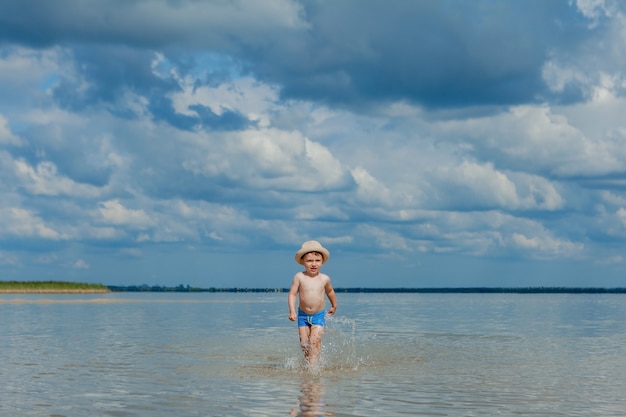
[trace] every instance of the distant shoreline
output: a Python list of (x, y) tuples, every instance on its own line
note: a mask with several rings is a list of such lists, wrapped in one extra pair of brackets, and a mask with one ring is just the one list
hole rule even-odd
[[(552, 294), (626, 294), (626, 287), (620, 288), (574, 287), (464, 287), (438, 288), (347, 288), (339, 287), (334, 290), (338, 293), (452, 293), (506, 293), (529, 294), (539, 294), (543, 293)], [(238, 287), (230, 288), (199, 288), (181, 285), (176, 287), (154, 286), (143, 285), (141, 286), (109, 286), (108, 288), (113, 292), (162, 292), (195, 293), (207, 292), (212, 293), (285, 293), (289, 292), (289, 288), (242, 288)]]
[[(158, 286), (140, 285), (116, 286), (73, 282), (53, 281), (0, 281), (0, 294), (99, 294), (117, 292), (199, 293), (287, 293), (289, 288), (247, 288), (243, 287), (221, 288), (200, 288), (187, 285), (169, 286)], [(466, 293), (481, 294), (500, 293), (523, 294), (626, 294), (626, 287), (609, 288), (597, 287), (456, 287), (424, 288), (398, 287), (384, 288), (352, 287), (337, 287), (334, 292), (341, 293), (418, 293), (422, 294), (445, 293)]]

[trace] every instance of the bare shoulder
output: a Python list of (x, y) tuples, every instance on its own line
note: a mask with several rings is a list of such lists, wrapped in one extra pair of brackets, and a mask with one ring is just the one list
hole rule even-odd
[(302, 280), (300, 275), (298, 274), (300, 273), (296, 273), (293, 278), (291, 285), (290, 292), (297, 292), (301, 284)]
[(302, 272), (298, 272), (294, 275), (292, 285), (297, 286), (298, 286), (304, 282), (306, 277), (304, 273)]

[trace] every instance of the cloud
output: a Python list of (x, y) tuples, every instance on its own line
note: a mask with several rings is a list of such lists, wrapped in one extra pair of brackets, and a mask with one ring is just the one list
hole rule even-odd
[[(61, 0), (53, 4), (6, 0), (0, 20), (0, 247), (5, 265), (26, 276), (29, 266), (75, 267), (92, 279), (141, 264), (148, 280), (169, 265), (189, 265), (185, 273), (203, 283), (209, 262), (223, 281), (272, 282), (283, 272), (241, 273), (241, 261), (228, 266), (228, 256), (264, 257), (272, 267), (283, 268), (279, 258), (306, 239), (317, 239), (331, 246), (334, 262), (352, 284), (356, 262), (366, 257), (368, 282), (377, 282), (374, 265), (383, 265), (409, 285), (428, 264), (443, 282), (465, 274), (473, 260), (501, 273), (518, 261), (557, 268), (575, 260), (588, 270), (600, 267), (614, 283), (622, 244), (626, 236), (626, 167), (624, 7), (620, 1), (547, 2), (543, 1), (401, 2), (343, 1), (339, 3), (274, 0), (258, 4), (251, 2), (146, 1), (86, 4), (76, 0)], [(248, 276), (266, 274), (254, 281)]]
[(618, 12), (618, 4), (610, 0), (609, 1), (603, 0), (576, 0), (575, 4), (579, 11), (587, 18), (592, 21), (588, 24), (592, 28), (597, 27), (600, 19), (611, 16)]
[(541, 175), (549, 175), (555, 177), (573, 177), (588, 176), (592, 177), (624, 172), (625, 168), (623, 147), (619, 145), (620, 139), (600, 140), (596, 138), (589, 138), (579, 129), (571, 124), (567, 118), (560, 114), (555, 114), (547, 106), (525, 106), (512, 108), (508, 112), (491, 117), (472, 118), (441, 123), (438, 130), (441, 134), (454, 140), (462, 140), (473, 148), (471, 152), (480, 158), (496, 158), (510, 169)]
[[(515, 3), (457, 2), (450, 8), (442, 3), (394, 3), (391, 7), (374, 2), (345, 2), (342, 7), (321, 3), (307, 3), (304, 15), (315, 29), (305, 37), (299, 37), (282, 47), (263, 49), (253, 56), (255, 68), (262, 77), (285, 84), (284, 94), (291, 97), (346, 103), (351, 105), (370, 100), (394, 101), (401, 97), (426, 106), (457, 106), (475, 104), (511, 104), (532, 102), (544, 87), (537, 71), (545, 59), (546, 47), (567, 38), (570, 27), (556, 24), (567, 20), (576, 10), (563, 4), (534, 2), (521, 7)], [(481, 13), (484, 7), (496, 8), (490, 13)], [(288, 61), (280, 56), (290, 56)]]
[(21, 139), (12, 133), (9, 128), (7, 119), (0, 114), (0, 144), (5, 145), (11, 145), (18, 146), (22, 144)]
[(36, 168), (29, 165), (24, 161), (19, 160), (14, 162), (16, 176), (26, 190), (31, 193), (37, 195), (47, 195), (51, 196), (63, 194), (68, 196), (87, 197), (94, 197), (100, 195), (101, 191), (99, 188), (85, 184), (79, 184), (68, 178), (58, 175), (57, 169), (54, 163), (48, 161), (39, 163)]
[(15, 237), (22, 238), (40, 238), (46, 240), (57, 240), (65, 238), (61, 234), (45, 224), (42, 218), (27, 210), (15, 207), (5, 207), (0, 209), (0, 216), (1, 220), (0, 234), (5, 238)]
[(357, 167), (350, 171), (357, 185), (357, 196), (359, 197), (359, 201), (365, 204), (372, 204), (377, 206), (382, 205), (387, 205), (394, 202), (390, 200), (391, 196), (388, 188), (374, 177), (365, 169), (361, 167)]
[[(454, 2), (451, 8), (440, 2), (432, 4), (395, 2), (390, 6), (375, 2), (347, 1), (340, 6), (329, 3), (302, 3), (285, 0), (268, 1), (261, 7), (247, 2), (201, 3), (184, 1), (178, 3), (143, 1), (114, 5), (103, 4), (86, 6), (75, 0), (66, 0), (51, 6), (30, 7), (30, 2), (6, 1), (4, 16), (20, 16), (0, 19), (1, 36), (14, 42), (39, 47), (61, 43), (88, 44), (77, 57), (83, 64), (85, 80), (95, 94), (113, 96), (126, 78), (131, 85), (157, 81), (145, 73), (147, 56), (137, 50), (178, 51), (193, 52), (208, 49), (231, 59), (236, 66), (269, 84), (280, 84), (285, 97), (359, 106), (364, 101), (394, 101), (403, 96), (413, 102), (435, 107), (477, 104), (516, 104), (534, 102), (545, 90), (539, 71), (549, 50), (582, 41), (575, 19), (580, 9), (565, 3), (528, 2), (523, 6), (513, 2)], [(171, 52), (171, 60), (185, 62), (183, 54)], [(593, 8), (580, 6), (589, 18), (594, 18)], [(108, 91), (98, 86), (112, 86)]]
[(512, 240), (514, 244), (523, 249), (532, 250), (535, 257), (542, 258), (551, 258), (559, 256), (564, 256), (568, 257), (580, 253), (583, 249), (583, 245), (580, 243), (568, 242), (570, 241), (555, 238), (547, 234), (537, 235), (529, 237), (520, 233), (514, 233), (512, 236)]
[(197, 142), (197, 154), (183, 162), (183, 167), (192, 173), (212, 178), (223, 178), (232, 184), (236, 184), (248, 188), (271, 189), (301, 191), (330, 191), (347, 187), (351, 184), (349, 173), (326, 147), (305, 137), (299, 132), (286, 132), (274, 129), (245, 130), (236, 134), (226, 136), (222, 142), (206, 140), (201, 143)]
[(103, 222), (115, 225), (123, 225), (138, 229), (143, 229), (153, 224), (152, 220), (143, 209), (134, 210), (126, 208), (117, 200), (112, 200), (100, 203), (99, 212)]
[(88, 263), (81, 259), (79, 259), (74, 263), (72, 267), (75, 269), (89, 269), (90, 267)]
[(564, 204), (563, 199), (553, 184), (541, 177), (520, 173), (506, 173), (496, 170), (492, 163), (480, 164), (464, 160), (461, 164), (451, 167), (442, 167), (435, 180), (438, 187), (447, 187), (446, 197), (440, 202), (448, 207), (462, 207), (483, 209), (488, 208), (496, 208), (510, 210), (556, 210), (562, 208)]
[(2, 48), (2, 53), (0, 55), (0, 93), (6, 97), (11, 97), (12, 106), (5, 107), (0, 111), (6, 115), (12, 116), (16, 109), (26, 106), (34, 100), (43, 100), (58, 81), (59, 76), (64, 73), (64, 66), (60, 63), (66, 58), (64, 49), (59, 47), (53, 47), (43, 50), (39, 50), (5, 43)]
[(240, 125), (234, 127), (245, 128), (254, 123), (264, 127), (269, 126), (269, 117), (268, 112), (275, 107), (274, 103), (278, 101), (278, 94), (276, 90), (249, 77), (240, 78), (228, 83), (222, 83), (218, 85), (196, 85), (197, 77), (179, 80), (181, 91), (171, 92), (172, 105), (176, 113), (190, 117), (201, 122), (202, 118), (201, 113), (203, 109), (218, 118), (222, 118), (226, 115), (241, 115)]
[(54, 5), (40, 4), (31, 0), (21, 1), (3, 1), (6, 13), (1, 21), (3, 38), (39, 46), (60, 43), (68, 39), (81, 39), (92, 42), (111, 43), (127, 43), (149, 47), (186, 42), (205, 45), (211, 49), (230, 42), (233, 26), (237, 28), (238, 41), (258, 42), (265, 38), (261, 35), (282, 28), (307, 28), (300, 18), (301, 9), (297, 2), (285, 0), (268, 0), (264, 5), (252, 4), (239, 0), (226, 3), (198, 3), (191, 1), (182, 1), (175, 4), (165, 1), (138, 1), (133, 3), (107, 4), (86, 4), (78, 0), (63, 0)]

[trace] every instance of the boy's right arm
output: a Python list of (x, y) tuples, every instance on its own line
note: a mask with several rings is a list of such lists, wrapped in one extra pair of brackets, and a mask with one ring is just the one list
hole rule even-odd
[(289, 316), (289, 320), (294, 321), (297, 319), (296, 304), (297, 293), (299, 288), (299, 282), (296, 275), (292, 283), (288, 296)]

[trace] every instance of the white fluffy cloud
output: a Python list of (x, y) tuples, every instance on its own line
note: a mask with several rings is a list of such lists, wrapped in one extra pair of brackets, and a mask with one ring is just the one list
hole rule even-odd
[(5, 237), (32, 238), (39, 238), (47, 240), (55, 240), (64, 239), (63, 235), (46, 224), (46, 222), (38, 215), (28, 210), (17, 207), (5, 207), (0, 209), (0, 234)]
[(37, 195), (48, 195), (50, 196), (63, 195), (89, 198), (98, 196), (103, 192), (97, 187), (84, 184), (79, 184), (72, 180), (59, 174), (54, 163), (48, 161), (39, 163), (35, 168), (31, 166), (23, 160), (17, 160), (15, 163), (15, 174), (24, 189), (28, 192)]
[(194, 173), (206, 176), (210, 178), (223, 176), (244, 187), (252, 188), (303, 191), (312, 191), (331, 190), (347, 186), (349, 179), (348, 172), (326, 147), (305, 137), (299, 132), (286, 132), (275, 129), (246, 130), (245, 131), (227, 135), (216, 141), (202, 135), (196, 141), (197, 151), (202, 153), (183, 163), (184, 168)]
[(508, 167), (524, 172), (550, 175), (560, 177), (595, 176), (621, 172), (626, 168), (624, 160), (624, 148), (619, 145), (619, 141), (608, 138), (589, 138), (579, 129), (573, 126), (565, 116), (554, 113), (548, 106), (525, 106), (513, 108), (502, 115), (442, 123), (437, 130), (454, 140), (464, 140), (478, 156), (489, 155), (500, 158)]
[(23, 144), (20, 138), (12, 133), (8, 126), (8, 122), (6, 118), (0, 113), (0, 144), (7, 145), (13, 145), (17, 146)]
[(225, 83), (213, 86), (196, 86), (197, 78), (189, 77), (177, 80), (181, 87), (181, 91), (173, 93), (171, 97), (174, 108), (177, 113), (189, 116), (198, 116), (198, 112), (192, 106), (201, 105), (207, 107), (216, 115), (220, 116), (226, 111), (236, 111), (246, 116), (250, 121), (258, 123), (262, 127), (267, 127), (269, 123), (269, 111), (275, 111), (278, 94), (275, 88), (261, 83), (250, 77), (239, 78), (230, 83)]

